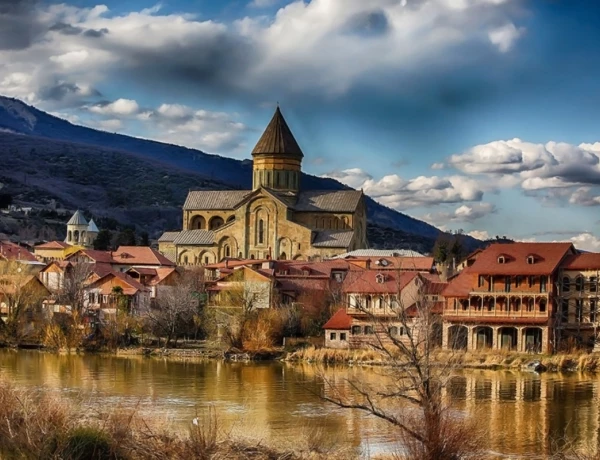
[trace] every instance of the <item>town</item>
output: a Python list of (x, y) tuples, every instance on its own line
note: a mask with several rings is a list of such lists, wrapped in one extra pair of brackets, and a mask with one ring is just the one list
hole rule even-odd
[(545, 354), (577, 350), (598, 352), (600, 254), (580, 251), (570, 243), (494, 242), (463, 257), (439, 257), (450, 252), (451, 241), (442, 239), (436, 255), (426, 255), (406, 249), (388, 250), (368, 249), (366, 205), (362, 190), (305, 190), (300, 187), (301, 163), (304, 155), (278, 107), (253, 151), (253, 190), (190, 191), (183, 207), (182, 230), (164, 232), (153, 246), (120, 245), (112, 250), (94, 249), (101, 230), (78, 209), (64, 228), (65, 239), (30, 246), (6, 240), (0, 242), (0, 310), (4, 343), (53, 348), (115, 348), (148, 342), (165, 347), (177, 346), (179, 339), (211, 339), (234, 349), (256, 351), (280, 347), (285, 343), (309, 343), (315, 346), (338, 349), (360, 349), (387, 342), (409, 341), (417, 335), (427, 335), (439, 349), (475, 351), (496, 350)]

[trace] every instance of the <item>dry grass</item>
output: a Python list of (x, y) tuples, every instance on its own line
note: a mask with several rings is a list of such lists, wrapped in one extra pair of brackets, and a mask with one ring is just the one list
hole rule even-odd
[(19, 459), (109, 460), (114, 459), (182, 460), (193, 459), (203, 460), (238, 459), (315, 459), (338, 458), (334, 444), (327, 441), (326, 433), (311, 432), (307, 437), (306, 447), (301, 448), (297, 446), (285, 451), (271, 448), (260, 441), (234, 439), (232, 435), (221, 430), (216, 412), (212, 408), (195, 418), (187, 433), (176, 433), (160, 423), (150, 421), (139, 416), (136, 411), (117, 408), (110, 410), (104, 408), (91, 416), (89, 410), (48, 393), (18, 389), (5, 382), (0, 382), (0, 458)]
[[(468, 352), (463, 352), (451, 350), (436, 350), (433, 356), (433, 361), (446, 364), (450, 363), (458, 367), (469, 368), (496, 369), (520, 369), (525, 365), (533, 361), (539, 361), (550, 371), (578, 371), (595, 372), (600, 369), (600, 354), (581, 351), (574, 353), (549, 355), (518, 353), (502, 350), (491, 350)], [(301, 362), (335, 364), (353, 364), (384, 365), (392, 362), (380, 353), (371, 349), (336, 349), (308, 347), (287, 354), (286, 360), (294, 362)]]

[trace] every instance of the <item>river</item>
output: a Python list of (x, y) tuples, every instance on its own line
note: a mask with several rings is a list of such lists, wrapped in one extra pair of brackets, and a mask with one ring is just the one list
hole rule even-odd
[[(322, 388), (322, 378), (316, 366), (280, 363), (177, 362), (151, 358), (90, 355), (86, 356), (67, 356), (28, 351), (0, 350), (0, 378), (8, 380), (19, 386), (38, 387), (92, 404), (134, 407), (143, 415), (167, 421), (175, 428), (184, 429), (198, 413), (210, 406), (214, 407), (222, 425), (236, 435), (262, 439), (271, 444), (283, 446), (305, 442), (307, 436), (314, 436), (316, 427), (329, 434), (326, 442), (352, 449), (357, 458), (395, 450), (395, 432), (386, 423), (356, 411), (341, 409), (323, 401), (318, 395)], [(600, 430), (599, 378), (591, 374), (540, 374), (523, 372), (470, 370), (459, 372), (447, 395), (456, 411), (475, 415), (480, 426), (487, 430), (486, 449), (497, 458), (546, 458), (556, 438), (581, 446), (598, 446)], [(359, 378), (365, 381), (376, 381), (380, 378), (376, 369), (339, 367), (326, 369), (329, 381), (341, 382), (347, 378)]]

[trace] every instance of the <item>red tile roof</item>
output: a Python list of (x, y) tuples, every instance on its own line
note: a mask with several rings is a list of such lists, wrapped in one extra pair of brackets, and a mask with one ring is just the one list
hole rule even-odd
[(51, 241), (46, 243), (45, 243), (35, 246), (35, 249), (64, 249), (70, 247), (70, 245), (64, 242), (60, 241)]
[(394, 257), (390, 256), (380, 257), (353, 256), (346, 259), (344, 259), (362, 267), (364, 267), (368, 261), (370, 265), (370, 269), (385, 270), (421, 271), (428, 272), (432, 270), (434, 265), (434, 257)]
[(110, 264), (112, 261), (111, 253), (108, 251), (104, 251), (88, 249), (83, 249), (77, 251), (66, 258), (66, 260), (73, 260), (82, 255), (86, 256), (93, 261), (97, 263), (103, 263)]
[[(418, 276), (418, 272), (387, 272), (383, 273), (372, 270), (363, 270), (365, 271), (352, 272), (347, 275), (343, 283), (343, 291), (347, 293), (388, 293), (393, 294), (399, 292), (407, 286), (414, 278)], [(377, 282), (379, 277), (383, 282)]]
[[(533, 275), (550, 274), (554, 272), (564, 257), (574, 250), (572, 243), (521, 243), (498, 244), (492, 244), (482, 251), (470, 268), (474, 273), (488, 275)], [(527, 259), (531, 254), (536, 258), (535, 263), (529, 264)], [(499, 258), (503, 254), (506, 259), (504, 263), (499, 263)]]
[(569, 270), (600, 270), (600, 253), (583, 253), (571, 256), (566, 259), (563, 265), (563, 268)]
[(137, 246), (120, 246), (112, 255), (113, 263), (118, 263), (130, 265), (152, 265), (175, 266), (175, 263), (167, 258), (159, 252), (149, 247)]
[(346, 313), (345, 309), (342, 308), (335, 313), (323, 326), (323, 329), (338, 330), (350, 330), (352, 323), (352, 318)]
[(7, 241), (0, 241), (0, 259), (13, 260), (18, 260), (32, 262), (37, 262), (36, 256), (29, 251), (25, 248), (21, 246), (11, 242)]

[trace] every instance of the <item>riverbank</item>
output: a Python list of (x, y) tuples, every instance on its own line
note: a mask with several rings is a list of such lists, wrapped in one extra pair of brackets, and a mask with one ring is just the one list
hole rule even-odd
[(119, 406), (90, 408), (50, 392), (29, 390), (14, 387), (8, 382), (0, 380), (0, 458), (21, 458), (25, 459), (56, 458), (71, 460), (148, 459), (152, 460), (175, 459), (284, 459), (295, 460), (312, 459), (316, 460), (349, 458), (346, 451), (327, 446), (327, 435), (315, 430), (307, 430), (304, 442), (291, 445), (270, 446), (262, 440), (254, 440), (239, 436), (221, 426), (218, 415), (214, 408), (210, 408), (190, 421), (187, 432), (170, 428), (163, 420), (143, 418), (137, 414), (135, 408), (127, 410)]
[[(600, 371), (600, 353), (580, 353), (547, 355), (509, 352), (501, 350), (474, 352), (436, 350), (433, 354), (432, 361), (442, 364), (452, 363), (456, 368), (494, 370), (522, 370), (532, 363), (539, 363), (542, 367), (538, 368), (553, 372), (574, 372), (578, 371), (595, 372)], [(284, 360), (290, 362), (301, 362), (322, 364), (379, 366), (394, 365), (392, 360), (373, 350), (358, 350), (318, 348), (308, 347), (287, 354)]]

